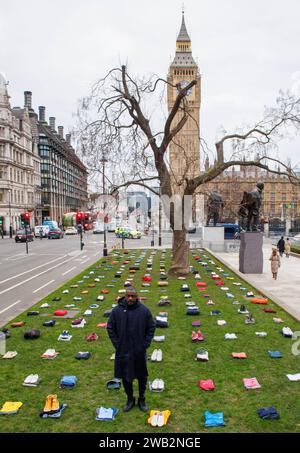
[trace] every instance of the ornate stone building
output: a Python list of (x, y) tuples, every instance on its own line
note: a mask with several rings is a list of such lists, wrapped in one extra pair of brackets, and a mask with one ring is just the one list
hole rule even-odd
[(11, 108), (7, 88), (7, 83), (4, 77), (0, 73), (0, 214), (3, 231), (7, 234), (15, 232), (20, 226), (20, 214), (26, 211), (31, 212), (30, 222), (31, 226), (41, 221), (42, 216), (41, 209), (41, 186), (40, 161), (37, 144), (33, 137), (31, 124), (27, 107), (22, 108), (18, 107)]

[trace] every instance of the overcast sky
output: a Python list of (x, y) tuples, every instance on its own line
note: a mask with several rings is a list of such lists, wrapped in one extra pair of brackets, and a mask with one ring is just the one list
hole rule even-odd
[[(46, 105), (46, 116), (56, 116), (56, 125), (64, 125), (66, 134), (74, 125), (78, 99), (89, 93), (90, 86), (108, 70), (118, 64), (128, 62), (131, 72), (141, 74), (155, 73), (165, 77), (175, 52), (175, 43), (181, 22), (182, 0), (20, 0), (0, 1), (0, 71), (9, 79), (9, 91), (12, 105), (23, 106), (23, 91), (28, 90), (33, 91), (33, 105), (36, 110), (39, 105)], [(300, 32), (300, 1), (294, 0), (185, 0), (185, 18), (188, 32), (192, 40), (193, 55), (199, 65), (202, 81), (201, 133), (212, 147), (221, 124), (228, 132), (245, 123), (252, 123), (261, 118), (265, 105), (273, 106), (279, 89), (293, 88), (300, 91), (300, 63), (299, 54)], [(292, 158), (295, 165), (300, 163), (300, 138), (282, 142), (281, 155)]]

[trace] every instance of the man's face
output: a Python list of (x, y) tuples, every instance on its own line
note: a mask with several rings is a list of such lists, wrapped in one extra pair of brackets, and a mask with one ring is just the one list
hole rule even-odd
[(129, 305), (133, 305), (136, 301), (137, 297), (137, 293), (134, 291), (128, 291), (125, 296), (126, 302)]

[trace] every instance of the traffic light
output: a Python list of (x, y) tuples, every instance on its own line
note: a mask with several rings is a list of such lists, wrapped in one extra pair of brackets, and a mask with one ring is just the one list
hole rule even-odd
[(21, 226), (25, 227), (30, 225), (30, 214), (29, 212), (25, 212), (20, 215), (20, 220)]
[(76, 212), (76, 224), (81, 224), (81, 223), (83, 219), (83, 213), (80, 212)]
[(0, 216), (0, 227), (4, 226), (3, 225), (3, 216)]

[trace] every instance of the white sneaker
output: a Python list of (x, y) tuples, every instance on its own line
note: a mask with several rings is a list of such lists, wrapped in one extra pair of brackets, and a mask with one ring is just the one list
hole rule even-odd
[(227, 324), (228, 323), (224, 320), (218, 320), (217, 323), (219, 326), (223, 326)]
[(291, 338), (293, 335), (293, 331), (288, 327), (283, 327), (282, 332), (283, 336)]
[(51, 306), (47, 303), (45, 303), (41, 305), (40, 308), (48, 308)]
[(160, 349), (157, 350), (156, 360), (157, 362), (161, 362), (162, 360), (162, 350)]
[(225, 339), (231, 340), (233, 339), (237, 339), (237, 338), (236, 334), (232, 333), (226, 333), (225, 335)]
[(208, 356), (208, 352), (204, 349), (202, 348), (197, 351), (196, 360), (203, 361), (207, 361), (209, 360)]
[(260, 337), (264, 337), (267, 336), (267, 333), (263, 331), (261, 332), (255, 332), (256, 335)]
[(154, 361), (158, 360), (157, 359), (157, 354), (158, 350), (156, 349), (154, 349), (151, 355), (151, 359), (149, 360)]
[(164, 342), (165, 340), (165, 335), (161, 335), (163, 336), (155, 336), (153, 337), (153, 341), (158, 342)]
[(151, 426), (155, 427), (158, 426), (158, 417), (159, 413), (157, 412), (156, 412), (152, 415), (151, 420)]

